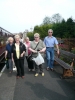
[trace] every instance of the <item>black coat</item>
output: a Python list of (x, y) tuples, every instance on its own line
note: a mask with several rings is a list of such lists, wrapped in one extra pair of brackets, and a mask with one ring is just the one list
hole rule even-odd
[[(19, 48), (20, 54), (20, 56), (23, 52), (24, 50), (26, 53), (26, 48), (24, 44), (20, 42)], [(15, 60), (17, 59), (16, 53), (16, 49), (15, 42), (12, 46), (12, 50), (11, 51), (13, 54), (14, 61)], [(24, 59), (24, 55), (23, 57), (18, 58), (20, 59)]]

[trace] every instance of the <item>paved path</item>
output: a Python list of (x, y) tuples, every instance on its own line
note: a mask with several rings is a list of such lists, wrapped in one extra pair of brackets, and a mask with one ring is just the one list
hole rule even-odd
[(32, 72), (28, 72), (27, 65), (25, 61), (25, 70), (26, 74), (24, 79), (20, 78), (21, 79), (16, 79), (15, 74), (16, 76), (16, 72), (14, 72), (11, 74), (8, 73), (8, 69), (7, 71), (6, 69), (0, 78), (0, 100), (75, 100), (75, 90), (74, 92), (75, 85), (75, 81), (74, 77), (73, 79), (60, 79), (60, 77), (58, 76), (60, 76), (62, 72), (62, 68), (59, 66), (55, 66), (55, 70), (54, 72), (50, 71), (46, 71), (45, 68), (46, 68), (46, 64), (44, 64), (44, 69), (45, 75), (43, 78), (39, 73), (39, 76), (38, 77), (34, 77), (34, 73)]

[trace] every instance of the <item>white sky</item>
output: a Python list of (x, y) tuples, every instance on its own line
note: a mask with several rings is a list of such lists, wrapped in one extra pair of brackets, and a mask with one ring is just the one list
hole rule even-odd
[(0, 0), (0, 27), (2, 27), (9, 31), (13, 33), (20, 32), (26, 31), (24, 30), (26, 29), (30, 30), (31, 26), (33, 29), (35, 25), (39, 25), (43, 22), (43, 18), (44, 20), (45, 16), (49, 16), (50, 17), (54, 14), (59, 13), (65, 20), (70, 17), (72, 16), (73, 19), (75, 19), (75, 0)]

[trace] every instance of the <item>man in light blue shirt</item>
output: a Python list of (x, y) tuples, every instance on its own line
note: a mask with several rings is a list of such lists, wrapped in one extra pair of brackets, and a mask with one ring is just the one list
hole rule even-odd
[(56, 45), (57, 50), (57, 54), (59, 54), (59, 50), (58, 43), (57, 39), (53, 36), (52, 37), (53, 31), (54, 30), (50, 29), (48, 31), (48, 35), (49, 36), (45, 37), (44, 42), (46, 46), (46, 50), (47, 64), (47, 70), (51, 69), (53, 72), (53, 68), (54, 58), (54, 46)]

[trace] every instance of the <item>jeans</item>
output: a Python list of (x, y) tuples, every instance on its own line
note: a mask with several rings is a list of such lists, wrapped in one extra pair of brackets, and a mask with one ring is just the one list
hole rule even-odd
[(13, 69), (13, 63), (12, 59), (8, 59), (9, 66), (9, 70), (12, 71)]
[(50, 48), (46, 48), (46, 53), (47, 63), (47, 67), (52, 68), (53, 68), (54, 58), (54, 48), (52, 47), (48, 47)]

